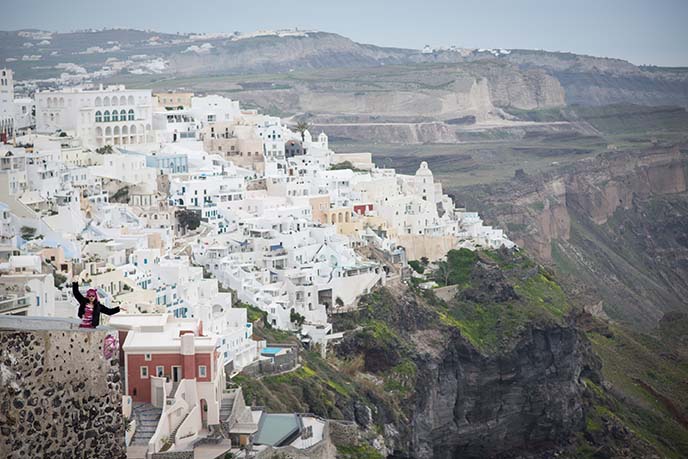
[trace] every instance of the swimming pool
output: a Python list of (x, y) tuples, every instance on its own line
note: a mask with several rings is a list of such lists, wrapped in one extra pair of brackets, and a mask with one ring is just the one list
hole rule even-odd
[(261, 355), (268, 355), (273, 356), (277, 354), (283, 350), (285, 348), (267, 347), (261, 350)]

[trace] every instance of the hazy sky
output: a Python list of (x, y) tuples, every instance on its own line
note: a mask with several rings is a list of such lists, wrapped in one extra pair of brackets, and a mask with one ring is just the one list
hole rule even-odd
[(211, 32), (299, 27), (339, 33), (360, 42), (389, 46), (420, 48), (426, 44), (434, 46), (494, 47), (544, 49), (623, 58), (637, 64), (678, 65), (688, 66), (688, 0), (387, 0), (270, 0), (165, 0), (0, 0), (0, 30), (35, 28), (57, 31), (66, 31), (85, 28), (126, 27), (171, 32)]

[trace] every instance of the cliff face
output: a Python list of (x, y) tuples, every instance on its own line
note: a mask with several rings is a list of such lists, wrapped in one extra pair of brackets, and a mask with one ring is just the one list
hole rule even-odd
[(71, 329), (60, 320), (45, 318), (32, 319), (1, 316), (0, 324), (0, 456), (4, 458), (28, 458), (51, 457), (126, 458), (124, 425), (122, 411), (122, 392), (117, 351), (112, 356), (104, 356), (102, 347), (107, 331)]
[(634, 321), (642, 327), (652, 327), (663, 313), (675, 308), (685, 308), (684, 298), (688, 291), (688, 213), (688, 197), (687, 193), (688, 161), (678, 148), (636, 152), (611, 152), (573, 163), (554, 172), (538, 176), (513, 179), (510, 183), (459, 190), (457, 195), (471, 206), (479, 202), (487, 219), (507, 229), (513, 240), (530, 251), (542, 262), (556, 265), (565, 276), (565, 281), (584, 296), (603, 299), (605, 313), (616, 319)]
[(584, 377), (599, 378), (599, 363), (592, 354), (588, 340), (562, 318), (568, 309), (566, 298), (548, 275), (523, 256), (505, 251), (487, 256), (467, 253), (449, 259), (461, 284), (457, 294), (444, 302), (429, 292), (417, 294), (407, 291), (385, 290), (363, 301), (363, 310), (351, 321), (364, 329), (348, 335), (336, 350), (340, 357), (362, 355), (364, 359), (363, 369), (382, 378), (386, 387), (405, 387), (398, 395), (403, 416), (390, 416), (387, 411), (376, 410), (377, 418), (385, 424), (385, 444), (399, 457), (430, 458), (524, 456), (534, 457), (564, 448), (574, 434), (584, 428), (583, 394), (585, 390)]
[(583, 370), (584, 354), (588, 345), (573, 328), (555, 326), (529, 329), (521, 341), (509, 352), (488, 358), (480, 354), (458, 337), (452, 337), (438, 358), (429, 360), (420, 369), (424, 382), (419, 387), (413, 420), (411, 449), (414, 457), (441, 458), (464, 457), (490, 457), (511, 451), (535, 451), (560, 444), (573, 432), (581, 430), (584, 424), (582, 397), (583, 388), (579, 378)]

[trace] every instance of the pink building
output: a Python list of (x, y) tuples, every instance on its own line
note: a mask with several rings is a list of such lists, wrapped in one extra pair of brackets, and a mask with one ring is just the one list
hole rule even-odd
[(120, 355), (125, 371), (125, 394), (131, 397), (134, 402), (149, 404), (162, 410), (156, 430), (148, 444), (148, 453), (158, 452), (167, 437), (174, 442), (173, 449), (182, 448), (191, 442), (210, 426), (219, 424), (222, 395), (226, 385), (220, 350), (221, 339), (218, 335), (205, 336), (201, 320), (176, 318), (167, 313), (157, 314), (116, 315), (111, 318), (109, 325), (119, 330), (122, 351)]

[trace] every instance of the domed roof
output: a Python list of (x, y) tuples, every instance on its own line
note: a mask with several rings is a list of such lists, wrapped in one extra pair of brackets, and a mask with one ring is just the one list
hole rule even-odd
[(432, 171), (429, 169), (426, 161), (422, 161), (419, 168), (416, 172), (417, 177), (418, 176), (432, 176)]

